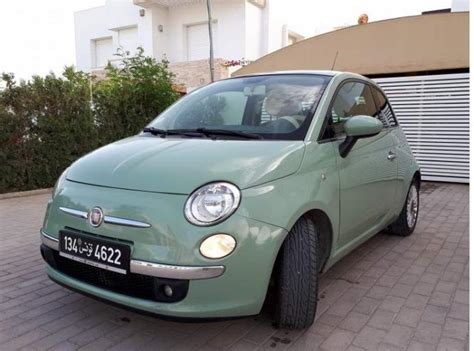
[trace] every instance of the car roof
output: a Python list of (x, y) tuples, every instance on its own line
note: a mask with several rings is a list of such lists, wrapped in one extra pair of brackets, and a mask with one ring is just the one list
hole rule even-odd
[(359, 74), (350, 72), (335, 71), (329, 70), (287, 70), (283, 71), (274, 71), (257, 73), (242, 75), (238, 75), (231, 78), (240, 78), (257, 76), (274, 75), (283, 75), (287, 74), (290, 75), (294, 74), (313, 75), (322, 75), (332, 77), (342, 75), (348, 78), (357, 78), (369, 81), (368, 78)]
[(302, 74), (319, 75), (334, 76), (341, 72), (336, 71), (322, 70), (286, 70), (284, 71), (272, 71), (256, 73), (242, 75), (234, 76), (234, 78), (253, 76), (269, 75), (280, 74), (278, 75), (285, 74)]

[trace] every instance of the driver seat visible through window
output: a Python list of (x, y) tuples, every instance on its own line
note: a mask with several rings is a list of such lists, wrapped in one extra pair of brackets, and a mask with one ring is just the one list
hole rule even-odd
[(344, 125), (347, 120), (353, 116), (362, 115), (372, 116), (373, 117), (377, 115), (377, 109), (369, 85), (355, 81), (350, 81), (343, 84), (339, 89), (330, 110), (330, 116), (324, 138), (332, 138), (341, 136), (344, 132)]

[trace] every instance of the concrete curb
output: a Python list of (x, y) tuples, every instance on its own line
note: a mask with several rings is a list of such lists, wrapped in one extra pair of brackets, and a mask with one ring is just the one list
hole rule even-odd
[(19, 192), (15, 192), (0, 194), (0, 200), (13, 198), (31, 196), (37, 195), (46, 194), (51, 192), (53, 188), (47, 188), (45, 189), (41, 189), (26, 191)]

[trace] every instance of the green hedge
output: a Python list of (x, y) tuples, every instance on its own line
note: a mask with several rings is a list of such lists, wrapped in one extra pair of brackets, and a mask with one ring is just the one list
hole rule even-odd
[(172, 90), (172, 76), (168, 69), (166, 62), (158, 62), (154, 59), (143, 55), (143, 51), (139, 49), (136, 56), (131, 57), (126, 53), (119, 53), (124, 63), (120, 68), (106, 67), (107, 79), (103, 80), (94, 79), (87, 74), (67, 67), (61, 77), (51, 74), (44, 77), (34, 76), (30, 81), (17, 83), (12, 74), (3, 74), (1, 78), (6, 85), (0, 96), (0, 193), (48, 187), (52, 186), (62, 171), (76, 159), (100, 146), (137, 133), (151, 120), (180, 96)]

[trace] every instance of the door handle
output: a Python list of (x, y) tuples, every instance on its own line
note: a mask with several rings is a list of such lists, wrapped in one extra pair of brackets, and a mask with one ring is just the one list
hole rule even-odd
[(396, 158), (396, 154), (391, 151), (390, 151), (387, 156), (387, 159), (391, 161), (392, 161)]

